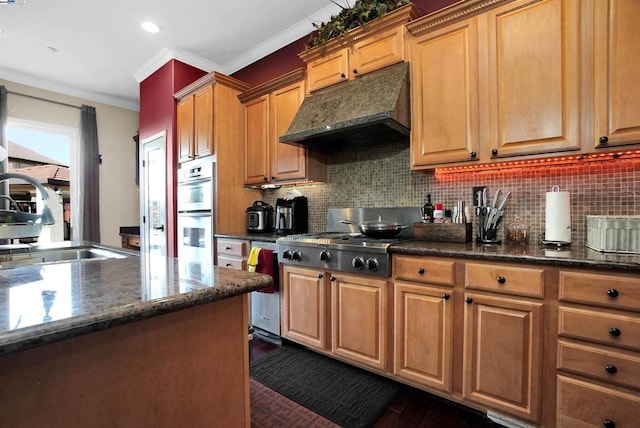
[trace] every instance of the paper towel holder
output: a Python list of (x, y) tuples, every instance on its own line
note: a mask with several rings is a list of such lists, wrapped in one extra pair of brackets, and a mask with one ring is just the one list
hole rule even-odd
[[(559, 247), (568, 246), (572, 245), (570, 241), (552, 240), (546, 240), (545, 238), (545, 234), (544, 232), (538, 235), (538, 243), (547, 246)], [(558, 185), (554, 185), (551, 189), (551, 192), (558, 192), (560, 191), (560, 187)]]

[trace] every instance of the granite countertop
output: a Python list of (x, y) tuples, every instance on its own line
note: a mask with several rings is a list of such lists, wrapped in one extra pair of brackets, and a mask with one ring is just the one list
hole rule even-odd
[(270, 276), (209, 265), (200, 265), (163, 257), (150, 258), (150, 276), (145, 280), (144, 257), (133, 256), (127, 258), (46, 264), (0, 270), (0, 356), (10, 353), (92, 332), (101, 330), (250, 292), (270, 285), (272, 280)]
[(473, 242), (464, 244), (417, 241), (404, 241), (393, 245), (389, 248), (392, 254), (402, 254), (432, 256), (457, 257), (508, 262), (517, 262), (572, 267), (634, 272), (640, 272), (640, 255), (628, 254), (602, 253), (583, 246), (553, 247), (541, 247), (536, 244), (532, 244), (524, 246), (498, 245), (481, 245)]
[(220, 234), (216, 233), (214, 236), (217, 238), (242, 239), (251, 241), (260, 242), (266, 242), (275, 243), (277, 239), (284, 235), (278, 235), (274, 232), (265, 232), (261, 233), (257, 232), (241, 232), (243, 233), (224, 234)]

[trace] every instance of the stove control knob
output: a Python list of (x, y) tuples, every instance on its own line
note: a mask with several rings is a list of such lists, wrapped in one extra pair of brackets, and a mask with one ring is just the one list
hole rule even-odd
[(289, 250), (285, 250), (282, 255), (283, 259), (290, 260), (291, 260), (292, 256), (290, 251)]
[(291, 254), (291, 259), (295, 261), (300, 261), (301, 259), (301, 253), (297, 251), (293, 251), (292, 256)]
[(379, 262), (375, 258), (371, 258), (366, 260), (366, 266), (368, 270), (373, 271), (377, 271), (379, 266)]
[(361, 270), (364, 269), (365, 265), (365, 262), (363, 258), (361, 257), (356, 257), (352, 259), (352, 266), (357, 269)]
[(320, 260), (324, 262), (328, 262), (330, 259), (330, 255), (329, 251), (324, 250), (322, 250), (319, 256)]

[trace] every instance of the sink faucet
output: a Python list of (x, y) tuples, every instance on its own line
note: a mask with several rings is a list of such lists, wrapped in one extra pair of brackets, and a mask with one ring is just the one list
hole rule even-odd
[(53, 215), (46, 202), (49, 197), (47, 190), (42, 186), (40, 182), (33, 178), (29, 176), (23, 174), (15, 173), (0, 173), (0, 182), (13, 178), (20, 179), (28, 182), (32, 184), (40, 191), (42, 199), (45, 201), (43, 209), (41, 215), (40, 214), (41, 223), (45, 225), (51, 225), (55, 223)]

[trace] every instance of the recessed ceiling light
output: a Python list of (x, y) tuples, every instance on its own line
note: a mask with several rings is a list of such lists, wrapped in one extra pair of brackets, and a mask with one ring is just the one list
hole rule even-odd
[(160, 31), (159, 27), (155, 23), (147, 21), (148, 22), (145, 22), (141, 23), (141, 27), (146, 31), (152, 33), (157, 33)]
[(47, 48), (50, 52), (54, 53), (58, 52), (58, 49), (54, 48), (56, 47), (48, 46)]

